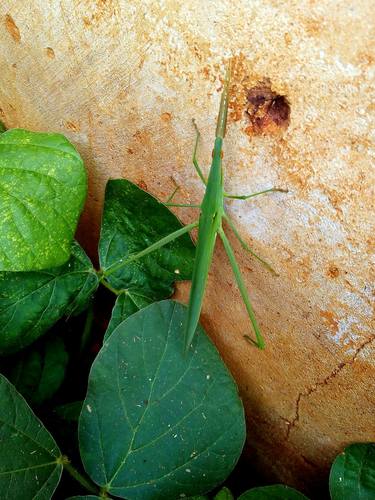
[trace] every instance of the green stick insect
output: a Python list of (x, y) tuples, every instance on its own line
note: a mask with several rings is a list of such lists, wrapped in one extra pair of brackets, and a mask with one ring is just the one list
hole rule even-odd
[(215, 140), (209, 177), (206, 182), (197, 161), (196, 155), (199, 138), (199, 132), (196, 128), (197, 134), (193, 157), (193, 164), (199, 176), (206, 185), (206, 191), (200, 207), (201, 211), (198, 228), (198, 241), (194, 266), (192, 280), (185, 332), (185, 348), (189, 347), (193, 338), (199, 320), (209, 268), (211, 264), (217, 235), (221, 238), (252, 325), (256, 339), (253, 343), (260, 349), (264, 349), (265, 344), (261, 333), (237, 262), (232, 248), (223, 228), (223, 218), (227, 221), (243, 247), (259, 260), (264, 265), (274, 273), (273, 269), (262, 259), (253, 252), (241, 238), (232, 221), (225, 212), (224, 203), (224, 198), (231, 198), (245, 200), (269, 192), (280, 191), (284, 192), (285, 190), (274, 188), (248, 195), (230, 195), (225, 192), (223, 183), (222, 150), (226, 130), (229, 95), (230, 67), (229, 66), (226, 76), (222, 93), (216, 129)]
[(165, 206), (200, 208), (200, 219), (161, 239), (142, 251), (129, 257), (125, 262), (115, 265), (106, 271), (107, 276), (125, 264), (142, 257), (172, 241), (182, 235), (198, 227), (198, 240), (193, 270), (192, 282), (185, 328), (185, 349), (187, 350), (190, 346), (198, 324), (209, 270), (212, 260), (217, 234), (221, 238), (252, 325), (255, 335), (255, 341), (248, 335), (243, 336), (260, 349), (264, 349), (265, 343), (259, 328), (249, 297), (248, 293), (232, 248), (223, 228), (223, 218), (227, 222), (240, 242), (243, 248), (260, 261), (267, 269), (276, 274), (272, 267), (255, 253), (249, 247), (241, 238), (234, 224), (225, 211), (224, 202), (225, 198), (245, 200), (263, 194), (271, 192), (287, 192), (287, 189), (273, 188), (247, 195), (230, 195), (225, 192), (223, 183), (222, 150), (226, 129), (229, 97), (230, 67), (228, 67), (224, 83), (217, 122), (214, 147), (209, 175), (206, 181), (197, 160), (197, 149), (200, 135), (194, 120), (193, 122), (196, 132), (196, 138), (192, 161), (197, 173), (207, 188), (201, 205), (175, 204), (170, 202), (178, 188), (172, 194)]

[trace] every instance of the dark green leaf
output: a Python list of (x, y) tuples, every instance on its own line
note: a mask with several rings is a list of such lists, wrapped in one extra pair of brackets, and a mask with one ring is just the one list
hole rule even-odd
[[(183, 226), (172, 212), (155, 198), (127, 180), (112, 180), (107, 183), (99, 249), (100, 265), (104, 270), (114, 264), (148, 247), (162, 238), (179, 229)], [(195, 248), (189, 235), (185, 234), (167, 245), (130, 264), (108, 276), (108, 280), (112, 287), (119, 290), (126, 290), (133, 294), (138, 294), (153, 301), (168, 297), (173, 293), (173, 282), (180, 280), (187, 280), (191, 279)]]
[(79, 217), (85, 201), (87, 189), (87, 178), (81, 157), (69, 141), (61, 134), (31, 132), (20, 129), (12, 129), (0, 135), (0, 271), (27, 271), (44, 269), (64, 264), (70, 257), (71, 245)]
[(0, 273), (0, 356), (16, 351), (30, 344), (49, 329), (55, 322), (65, 315), (69, 315), (83, 307), (88, 301), (98, 285), (98, 278), (89, 259), (79, 245), (75, 243), (72, 248), (72, 255), (69, 261), (63, 266), (44, 271), (21, 273)]
[(307, 497), (298, 491), (290, 487), (280, 484), (275, 485), (253, 488), (243, 493), (237, 500), (307, 500)]
[(228, 488), (224, 487), (215, 495), (214, 500), (234, 500), (234, 498), (231, 492)]
[(67, 498), (66, 500), (100, 500), (100, 497), (98, 497), (94, 495), (86, 495), (82, 496), (76, 496)]
[(332, 500), (340, 500), (344, 499), (357, 500), (373, 500), (375, 497), (375, 443), (360, 443), (354, 444), (347, 447), (344, 452), (337, 456), (332, 466), (330, 474), (329, 483), (330, 492)]
[(62, 405), (57, 406), (54, 410), (59, 417), (67, 421), (78, 421), (79, 417), (82, 407), (83, 401), (76, 401), (74, 402), (73, 402)]
[(245, 437), (245, 424), (243, 407), (238, 395), (236, 385), (214, 346), (200, 326), (191, 348), (184, 354), (183, 324), (186, 319), (186, 306), (170, 301), (163, 301), (149, 306), (132, 315), (117, 327), (103, 347), (92, 366), (87, 394), (79, 421), (79, 434), (81, 455), (86, 471), (94, 481), (114, 495), (129, 499), (174, 499), (183, 495), (191, 496), (207, 492), (223, 481), (233, 468), (241, 452)]
[(1, 120), (0, 122), (0, 134), (5, 132), (7, 130), (3, 122)]
[(104, 340), (107, 340), (116, 327), (123, 321), (128, 317), (143, 308), (149, 305), (153, 301), (145, 297), (137, 294), (133, 292), (123, 292), (117, 297), (114, 308), (113, 308), (110, 322), (105, 333)]
[(64, 380), (65, 372), (69, 357), (63, 341), (59, 336), (50, 337), (22, 353), (14, 363), (9, 379), (30, 404), (37, 405), (52, 397), (59, 388)]
[(49, 500), (59, 482), (62, 470), (62, 466), (59, 462), (61, 454), (53, 438), (34, 414), (23, 398), (9, 382), (0, 374), (0, 442), (2, 451), (0, 455), (0, 499), (26, 499)]

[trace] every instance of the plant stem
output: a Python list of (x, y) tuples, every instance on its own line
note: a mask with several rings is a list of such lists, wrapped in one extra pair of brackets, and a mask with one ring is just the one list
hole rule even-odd
[(110, 285), (108, 281), (105, 278), (104, 280), (104, 276), (103, 276), (100, 281), (101, 284), (109, 290), (116, 295), (119, 295), (123, 292), (120, 290), (116, 289)]
[(101, 492), (99, 488), (89, 479), (85, 477), (72, 466), (68, 457), (63, 455), (60, 460), (65, 470), (78, 482), (89, 492), (99, 496)]
[(87, 312), (87, 314), (82, 335), (80, 347), (80, 351), (82, 352), (85, 348), (89, 340), (93, 322), (94, 317), (93, 308), (93, 302), (91, 299)]

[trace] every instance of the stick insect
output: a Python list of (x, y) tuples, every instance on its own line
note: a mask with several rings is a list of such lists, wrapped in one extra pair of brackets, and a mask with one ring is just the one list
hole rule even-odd
[[(195, 257), (185, 331), (185, 350), (190, 347), (199, 321), (208, 274), (212, 260), (217, 234), (222, 241), (226, 252), (255, 334), (255, 340), (247, 335), (243, 336), (260, 349), (264, 349), (265, 343), (257, 322), (249, 297), (248, 293), (232, 248), (223, 228), (223, 219), (227, 222), (243, 248), (262, 263), (267, 269), (276, 274), (270, 265), (260, 257), (243, 241), (234, 224), (225, 211), (224, 202), (225, 198), (245, 200), (270, 192), (288, 192), (286, 190), (275, 187), (247, 195), (232, 195), (225, 192), (223, 181), (222, 150), (226, 129), (229, 97), (230, 65), (226, 73), (221, 99), (216, 128), (215, 139), (209, 176), (206, 181), (197, 159), (197, 152), (200, 134), (194, 120), (193, 123), (196, 133), (196, 137), (192, 161), (196, 171), (206, 188), (202, 203), (198, 205), (176, 204), (171, 202), (178, 188), (178, 186), (165, 204), (166, 206), (200, 208), (199, 220), (180, 229), (156, 242), (152, 245), (127, 259), (127, 263), (142, 257), (179, 237), (184, 234), (198, 227), (198, 240)], [(115, 271), (118, 267), (122, 267), (125, 262), (107, 270), (106, 275)]]

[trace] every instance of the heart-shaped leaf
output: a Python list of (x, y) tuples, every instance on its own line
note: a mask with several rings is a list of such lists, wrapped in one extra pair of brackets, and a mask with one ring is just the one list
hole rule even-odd
[(236, 463), (241, 452), (245, 437), (244, 411), (235, 383), (212, 343), (200, 326), (190, 349), (184, 354), (183, 324), (186, 318), (187, 307), (170, 300), (152, 304), (129, 317), (115, 329), (94, 361), (90, 374), (87, 394), (79, 421), (79, 436), (82, 461), (91, 479), (113, 495), (129, 499), (141, 499), (189, 497), (209, 491), (226, 478)]
[(43, 339), (30, 348), (19, 354), (15, 359), (10, 359), (12, 367), (9, 373), (5, 373), (10, 381), (25, 398), (29, 404), (38, 405), (51, 398), (56, 392), (63, 382), (69, 357), (62, 338), (57, 336), (49, 336), (49, 338)]
[(32, 411), (23, 398), (6, 378), (0, 374), (0, 442), (1, 446), (0, 461), (0, 499), (28, 499), (49, 500), (58, 484), (62, 473), (61, 454), (53, 438)]
[(0, 271), (27, 271), (44, 269), (64, 264), (70, 257), (72, 241), (87, 192), (87, 178), (81, 157), (69, 141), (62, 134), (42, 133), (32, 132), (20, 129), (13, 129), (0, 134)]
[(69, 261), (64, 266), (42, 271), (19, 273), (5, 272), (0, 274), (0, 355), (8, 354), (18, 350), (30, 344), (46, 331), (58, 320), (65, 315), (71, 315), (85, 306), (98, 285), (98, 277), (90, 261), (80, 246), (75, 243), (72, 247), (72, 255)]
[(243, 493), (237, 500), (309, 500), (306, 496), (294, 489), (285, 485), (279, 484), (269, 486), (253, 488)]
[(340, 500), (344, 499), (357, 500), (373, 500), (375, 497), (375, 443), (360, 443), (354, 444), (347, 447), (344, 452), (337, 456), (332, 466), (330, 474), (329, 483), (330, 492), (332, 500)]
[[(174, 214), (158, 200), (129, 181), (120, 179), (107, 182), (99, 248), (100, 266), (104, 270), (121, 261), (125, 261), (130, 255), (135, 254), (173, 232), (183, 227)], [(126, 290), (132, 293), (141, 295), (153, 301), (169, 297), (173, 292), (173, 282), (180, 280), (191, 280), (193, 264), (195, 253), (195, 248), (189, 235), (185, 234), (172, 242), (142, 258), (132, 262), (108, 276), (108, 280), (112, 287), (119, 290)]]
[(123, 321), (130, 316), (136, 312), (152, 303), (152, 300), (140, 295), (133, 292), (122, 292), (117, 298), (114, 306), (109, 324), (105, 333), (104, 340), (107, 340), (116, 327)]

